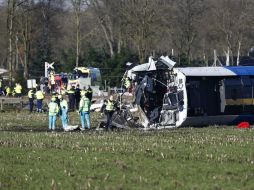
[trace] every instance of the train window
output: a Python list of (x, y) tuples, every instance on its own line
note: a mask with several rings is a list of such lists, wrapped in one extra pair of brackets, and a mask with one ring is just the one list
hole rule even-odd
[(200, 81), (190, 81), (189, 86), (189, 88), (200, 88)]
[(226, 99), (231, 99), (236, 100), (241, 98), (241, 94), (242, 84), (241, 78), (235, 78), (233, 79), (226, 79), (225, 82), (225, 93)]
[(239, 92), (240, 91), (234, 88), (233, 87), (230, 91), (230, 96), (231, 94), (230, 99), (236, 100), (241, 97), (238, 96), (240, 96)]
[(168, 105), (172, 104), (171, 103), (168, 97), (166, 96), (164, 96), (163, 100), (163, 104)]
[(249, 77), (242, 77), (242, 84), (245, 86), (251, 86), (251, 81)]
[(241, 88), (233, 87), (226, 87), (226, 91), (225, 96), (226, 94), (226, 99), (232, 99), (234, 100), (241, 99)]
[(242, 84), (241, 78), (236, 78), (232, 79), (226, 79), (225, 81), (225, 85), (228, 86), (241, 86)]
[(226, 95), (226, 99), (231, 99), (235, 100), (245, 98), (252, 98), (252, 83), (251, 79), (247, 76), (243, 76), (240, 78), (226, 79), (225, 82)]
[(178, 94), (178, 101), (180, 101), (184, 99), (184, 96), (183, 91), (179, 91)]
[(178, 101), (177, 94), (175, 93), (169, 93), (168, 96), (172, 106), (173, 106), (177, 105)]
[(249, 77), (248, 76), (244, 76), (243, 78), (242, 76), (242, 86), (243, 84), (242, 89), (242, 98), (252, 98), (252, 83)]

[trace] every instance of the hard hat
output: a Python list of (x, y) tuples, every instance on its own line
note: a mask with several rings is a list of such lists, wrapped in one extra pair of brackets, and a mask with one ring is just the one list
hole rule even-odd
[(56, 97), (53, 97), (52, 96), (51, 101), (55, 102), (53, 101), (56, 101)]
[(109, 99), (111, 101), (115, 100), (114, 99), (112, 95), (111, 95)]

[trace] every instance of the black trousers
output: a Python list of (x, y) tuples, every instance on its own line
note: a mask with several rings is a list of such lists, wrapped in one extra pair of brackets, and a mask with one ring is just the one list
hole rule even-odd
[(76, 106), (77, 111), (79, 108), (80, 98), (76, 98), (75, 100)]
[(21, 97), (21, 93), (16, 93), (16, 97), (20, 98)]
[(112, 132), (112, 117), (114, 113), (114, 111), (108, 111), (106, 114), (107, 118), (106, 126), (106, 130), (107, 132), (109, 128)]
[(29, 109), (31, 113), (33, 110), (34, 103), (34, 99), (33, 98), (29, 98)]
[(74, 111), (75, 107), (75, 95), (73, 94), (69, 94), (69, 107), (70, 111)]

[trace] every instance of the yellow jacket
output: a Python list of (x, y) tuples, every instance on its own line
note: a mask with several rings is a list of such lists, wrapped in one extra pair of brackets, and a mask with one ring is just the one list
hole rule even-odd
[(42, 91), (40, 90), (38, 90), (35, 95), (37, 97), (35, 98), (39, 100), (44, 99), (44, 95)]
[(55, 84), (55, 78), (54, 74), (51, 74), (50, 77), (51, 84)]
[(28, 98), (31, 98), (29, 99), (34, 98), (34, 94), (33, 90), (29, 90), (28, 94)]
[(21, 94), (22, 88), (22, 86), (18, 84), (18, 86), (17, 84), (15, 88), (14, 88), (16, 93), (19, 94)]
[(49, 108), (49, 116), (53, 116), (57, 115), (57, 114), (59, 111), (59, 107), (57, 103), (55, 102), (50, 102), (48, 106)]
[(6, 95), (10, 95), (11, 93), (11, 88), (10, 87), (6, 87)]

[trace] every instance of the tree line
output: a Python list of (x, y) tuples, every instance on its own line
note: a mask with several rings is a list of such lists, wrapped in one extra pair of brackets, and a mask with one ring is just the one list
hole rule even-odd
[(218, 56), (229, 55), (231, 65), (236, 65), (235, 57), (248, 54), (249, 49), (254, 45), (254, 0), (249, 0), (2, 0), (0, 7), (0, 67), (7, 68), (10, 72), (11, 77), (18, 77), (26, 79), (43, 75), (44, 62), (55, 62), (59, 71), (69, 72), (76, 66), (92, 66), (101, 68), (104, 79), (110, 81), (112, 85), (117, 84), (124, 70), (126, 62), (144, 63), (150, 55), (157, 56), (163, 54), (171, 55), (177, 62), (179, 66), (198, 65), (209, 65), (213, 59), (215, 49)]

